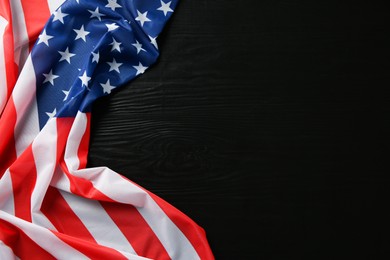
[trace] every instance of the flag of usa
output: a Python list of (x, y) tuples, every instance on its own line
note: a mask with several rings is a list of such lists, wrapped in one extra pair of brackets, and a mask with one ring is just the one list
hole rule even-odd
[(0, 0), (0, 194), (0, 259), (214, 259), (204, 231), (191, 219), (162, 199), (106, 167), (87, 168), (87, 161), (92, 103), (98, 98), (109, 94), (143, 73), (157, 60), (159, 52), (156, 40), (177, 5), (177, 0)]

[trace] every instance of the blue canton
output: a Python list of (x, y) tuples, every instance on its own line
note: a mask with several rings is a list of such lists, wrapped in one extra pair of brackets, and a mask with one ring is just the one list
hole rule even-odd
[(159, 54), (156, 39), (174, 10), (178, 0), (67, 0), (50, 18), (32, 50), (31, 57), (36, 75), (37, 99), (40, 126), (42, 129), (50, 117), (74, 117), (78, 111), (90, 112), (93, 101), (102, 96), (109, 94), (118, 87), (128, 82), (142, 73), (155, 62)]

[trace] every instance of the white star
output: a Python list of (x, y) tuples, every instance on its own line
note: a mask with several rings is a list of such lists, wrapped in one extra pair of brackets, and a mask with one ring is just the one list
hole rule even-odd
[(46, 30), (42, 30), (44, 31), (40, 34), (42, 35), (39, 35), (38, 43), (36, 44), (39, 44), (43, 42), (44, 43), (48, 46), (49, 46), (49, 45), (48, 41), (52, 38), (54, 37), (46, 34)]
[(149, 34), (148, 37), (149, 37), (151, 41), (150, 41), (152, 45), (154, 45), (156, 49), (158, 49), (157, 40), (156, 42), (157, 37), (151, 37)]
[(136, 43), (132, 44), (137, 50), (137, 54), (141, 51), (145, 51), (146, 53), (146, 50), (142, 48), (142, 44), (140, 44), (136, 39)]
[(75, 40), (80, 39), (80, 38), (86, 42), (86, 34), (87, 36), (90, 32), (84, 30), (84, 26), (83, 24), (79, 30), (75, 29), (74, 30), (77, 34), (76, 38), (75, 39)]
[(120, 46), (121, 44), (120, 42), (116, 42), (116, 41), (113, 37), (113, 42), (110, 44), (108, 44), (113, 46), (111, 50), (111, 51), (118, 50), (116, 51), (121, 52)]
[(84, 84), (87, 88), (88, 87), (88, 83), (91, 78), (92, 77), (88, 77), (86, 73), (86, 72), (85, 70), (82, 76), (79, 76), (79, 78), (82, 82), (82, 87)]
[(104, 7), (108, 7), (111, 8), (114, 12), (115, 10), (115, 8), (121, 8), (121, 7), (117, 2), (117, 0), (108, 0), (108, 4)]
[(147, 16), (148, 11), (147, 13), (147, 11), (143, 13), (140, 13), (137, 9), (138, 16), (134, 19), (140, 22), (141, 24), (141, 26), (143, 26), (145, 22), (149, 22), (151, 21)]
[(160, 6), (157, 10), (163, 11), (165, 16), (166, 16), (168, 12), (173, 12), (173, 11), (170, 7), (171, 1), (167, 3), (162, 2), (164, 1), (159, 1), (161, 2), (161, 8)]
[(95, 11), (88, 10), (91, 14), (90, 18), (94, 18), (95, 16), (100, 22), (101, 20), (101, 16), (106, 16), (103, 14), (99, 13), (99, 7), (96, 7)]
[(61, 57), (62, 58), (58, 61), (66, 60), (70, 65), (70, 58), (76, 55), (77, 54), (75, 54), (69, 52), (69, 47), (67, 47), (65, 51), (66, 52), (57, 51), (60, 53)]
[(108, 31), (112, 31), (118, 28), (119, 26), (114, 23), (110, 24), (106, 24), (106, 25), (108, 29)]
[(50, 82), (52, 86), (53, 85), (54, 87), (54, 79), (58, 78), (59, 77), (58, 75), (54, 75), (52, 72), (52, 70), (49, 70), (51, 71), (47, 74), (43, 74), (45, 78), (45, 81), (44, 79), (43, 83)]
[(92, 52), (93, 57), (92, 60), (92, 64), (94, 62), (98, 63), (99, 61), (99, 52), (95, 53)]
[(57, 113), (56, 108), (52, 111), (54, 112), (46, 112), (46, 114), (50, 117), (48, 118), (53, 118), (56, 114)]
[(63, 90), (62, 92), (66, 95), (65, 96), (63, 100), (64, 101), (67, 99), (70, 91)]
[(106, 93), (110, 94), (112, 89), (116, 88), (115, 87), (115, 86), (110, 85), (110, 81), (109, 78), (105, 84), (102, 83), (100, 84), (103, 88), (103, 93)]
[(123, 63), (117, 63), (115, 59), (115, 57), (112, 62), (106, 62), (108, 63), (110, 67), (109, 71), (115, 70), (116, 71), (119, 73), (120, 73), (119, 68)]
[(64, 24), (64, 19), (62, 19), (68, 15), (69, 14), (63, 13), (62, 14), (61, 6), (54, 14), (53, 22), (58, 20), (59, 21), (63, 24)]
[(141, 63), (140, 61), (138, 66), (132, 66), (137, 70), (136, 75), (136, 76), (145, 72), (145, 71), (148, 67), (143, 66)]

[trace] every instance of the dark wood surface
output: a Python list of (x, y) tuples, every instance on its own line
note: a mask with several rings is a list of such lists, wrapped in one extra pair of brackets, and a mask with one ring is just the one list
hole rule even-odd
[(163, 198), (184, 212), (205, 229), (216, 259), (351, 259), (359, 256), (363, 259), (386, 259), (378, 256), (389, 253), (389, 139), (390, 127), (389, 40), (388, 9), (371, 1), (300, 1), (288, 0), (262, 1), (182, 0), (158, 41), (161, 52), (158, 62), (144, 74), (112, 95), (95, 103), (88, 166), (108, 166)]

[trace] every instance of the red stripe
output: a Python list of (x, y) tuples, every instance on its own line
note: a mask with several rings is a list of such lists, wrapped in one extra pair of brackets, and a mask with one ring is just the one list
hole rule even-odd
[(0, 219), (0, 239), (9, 247), (13, 250), (14, 254), (18, 256), (21, 259), (41, 260), (42, 259), (55, 259), (54, 257), (42, 248), (29, 237), (20, 229), (10, 223)]
[(24, 14), (27, 32), (28, 34), (30, 51), (35, 42), (43, 28), (48, 19), (50, 15), (50, 12), (47, 0), (22, 0), (22, 6)]
[(0, 0), (0, 15), (4, 17), (7, 21), (10, 13), (10, 11), (9, 0)]
[(145, 190), (153, 199), (160, 207), (165, 213), (174, 223), (182, 232), (187, 238), (190, 242), (202, 260), (213, 260), (215, 259), (213, 254), (208, 243), (204, 229), (199, 226), (191, 219), (183, 213), (159, 197), (149, 191)]
[(73, 211), (63, 197), (59, 191), (55, 188), (49, 187), (46, 193), (41, 209), (42, 213), (46, 216), (59, 232), (72, 236), (77, 237), (84, 240), (96, 243), (94, 238), (78, 217)]
[(116, 203), (105, 202), (101, 202), (101, 204), (105, 210), (109, 215), (127, 239), (130, 243), (138, 255), (153, 259), (162, 259), (160, 260), (170, 259), (170, 257), (162, 244), (158, 238), (145, 220), (135, 207), (131, 205)]
[(12, 181), (13, 190), (14, 196), (15, 212), (15, 216), (16, 216), (32, 223), (31, 210), (31, 198), (33, 190), (35, 186), (37, 175), (33, 153), (31, 144), (17, 160), (13, 163), (9, 169)]
[(77, 250), (91, 259), (116, 259), (120, 260), (121, 259), (128, 259), (125, 257), (117, 251), (108, 247), (104, 246), (74, 237), (70, 236), (54, 231), (53, 230), (53, 234), (54, 234), (60, 239), (73, 248)]
[(62, 117), (56, 119), (57, 127), (57, 161), (58, 161), (64, 158), (64, 154), (67, 141), (69, 132), (70, 132), (74, 119), (73, 117), (66, 117), (62, 118)]
[(6, 20), (10, 21), (11, 19), (10, 20), (11, 14), (11, 10), (9, 2), (9, 0), (0, 0), (0, 15), (4, 17)]
[(0, 142), (0, 179), (8, 167), (15, 161), (17, 156), (15, 147), (14, 132), (14, 127), (16, 123), (16, 110), (14, 104), (12, 97), (6, 107), (3, 114), (0, 119), (0, 131), (1, 135)]
[[(6, 99), (8, 100), (12, 92), (12, 90), (16, 82), (18, 73), (18, 68), (14, 60), (14, 43), (12, 25), (12, 18), (10, 5), (8, 0), (0, 0), (0, 15), (4, 17), (8, 22), (8, 24), (5, 30), (3, 37), (4, 55), (6, 71), (7, 93)], [(0, 113), (1, 116), (1, 110)]]

